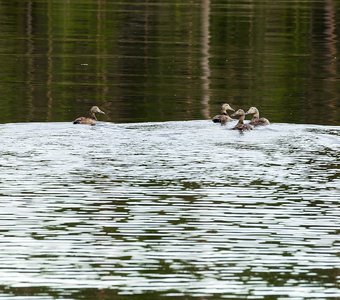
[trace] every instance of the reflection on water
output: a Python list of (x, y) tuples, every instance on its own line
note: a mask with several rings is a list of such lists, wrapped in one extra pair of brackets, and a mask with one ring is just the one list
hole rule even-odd
[(0, 298), (29, 299), (126, 299), (135, 299), (147, 299), (168, 296), (190, 299), (196, 297), (203, 299), (224, 297), (235, 299), (334, 299), (340, 296), (337, 284), (340, 263), (337, 255), (339, 251), (338, 236), (340, 213), (338, 207), (339, 191), (340, 127), (275, 124), (242, 134), (208, 121), (183, 122), (118, 124), (100, 123), (96, 126), (75, 126), (69, 123), (49, 123), (9, 124), (0, 126), (2, 145), (0, 152), (0, 236)]
[(255, 104), (272, 122), (339, 125), (340, 119), (339, 102), (340, 86), (338, 82), (338, 27), (340, 14), (336, 0), (297, 1), (231, 0), (212, 0), (133, 1), (129, 0), (113, 1), (73, 1), (29, 0), (22, 3), (15, 1), (0, 1), (0, 79), (0, 123), (35, 121), (68, 121), (85, 112), (93, 105), (100, 105), (107, 113), (106, 121), (123, 122), (137, 122), (206, 119), (215, 114), (223, 101), (245, 109)]

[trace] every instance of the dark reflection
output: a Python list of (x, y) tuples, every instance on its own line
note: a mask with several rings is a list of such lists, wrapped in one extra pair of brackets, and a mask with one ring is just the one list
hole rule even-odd
[[(64, 297), (76, 299), (84, 299), (113, 300), (111, 299), (120, 300), (130, 300), (128, 299), (137, 300), (160, 299), (168, 300), (169, 296), (155, 292), (151, 292), (140, 294), (135, 294), (135, 295), (127, 293), (127, 295), (122, 294), (117, 291), (109, 289), (105, 289), (85, 288), (81, 290), (68, 290), (67, 293), (59, 290), (55, 290), (43, 287), (23, 287), (11, 288), (4, 286), (0, 286), (0, 291), (9, 297), (18, 296), (25, 297), (29, 297), (33, 295), (37, 296), (46, 297), (47, 295), (54, 298), (62, 298)], [(179, 300), (188, 299), (192, 299), (203, 300), (208, 298), (199, 296), (195, 297), (189, 297), (175, 291), (174, 290), (170, 299)], [(219, 299), (222, 297), (214, 296), (214, 299)], [(172, 292), (170, 289), (169, 293)]]
[[(283, 272), (277, 271), (274, 269), (269, 268), (263, 272), (255, 272), (250, 269), (244, 270), (240, 275), (242, 279), (246, 282), (252, 278), (261, 278), (266, 281), (269, 285), (276, 286), (285, 286), (289, 281), (292, 282), (312, 282), (321, 286), (330, 282), (336, 282), (337, 273), (336, 269), (324, 271), (326, 270), (318, 269), (309, 270), (309, 272), (304, 272), (304, 274), (294, 275), (294, 269), (286, 270)], [(284, 255), (289, 257), (289, 252)], [(294, 289), (294, 285), (290, 288)]]
[(133, 2), (87, 1), (35, 1), (31, 0), (22, 5), (17, 1), (0, 1), (0, 28), (4, 38), (0, 40), (1, 70), (2, 75), (0, 113), (0, 122), (51, 121), (69, 121), (93, 104), (100, 105), (107, 113), (106, 121), (125, 122), (206, 119), (219, 110), (220, 103), (228, 102), (237, 107), (247, 108), (255, 104), (273, 122), (339, 124), (339, 87), (337, 83), (338, 61), (338, 33), (339, 13), (333, 0), (315, 1), (309, 6), (303, 1), (294, 2), (284, 1), (274, 5), (265, 1), (233, 1), (226, 3), (219, 1), (174, 1), (167, 3), (156, 1)]
[[(337, 82), (338, 70), (337, 25), (337, 15), (334, 0), (326, 0), (320, 3), (315, 3), (312, 7), (310, 58), (309, 64), (310, 66), (310, 71), (308, 83), (307, 100), (305, 107), (308, 112), (308, 117), (309, 123), (322, 123), (321, 119), (328, 119), (327, 124), (339, 124), (339, 115), (338, 111), (339, 107), (339, 86)], [(319, 109), (315, 106), (320, 105)], [(322, 109), (322, 114), (319, 113)]]

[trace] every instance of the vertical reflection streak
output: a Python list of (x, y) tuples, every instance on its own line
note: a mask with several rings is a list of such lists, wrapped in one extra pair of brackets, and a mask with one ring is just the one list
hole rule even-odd
[(337, 117), (336, 109), (337, 103), (337, 90), (336, 86), (337, 72), (337, 62), (336, 64), (337, 56), (337, 50), (336, 45), (337, 41), (336, 28), (335, 10), (333, 0), (326, 0), (325, 3), (324, 25), (325, 25), (324, 35), (325, 49), (325, 60), (324, 69), (327, 74), (327, 79), (324, 83), (325, 87), (325, 90), (329, 91), (329, 99), (326, 103), (329, 108), (330, 114), (329, 118), (335, 122)]
[(326, 0), (325, 7), (325, 28), (324, 32), (325, 36), (325, 45), (327, 53), (326, 54), (328, 58), (328, 62), (325, 67), (328, 73), (332, 78), (336, 77), (337, 72), (336, 67), (335, 59), (337, 55), (337, 51), (336, 46), (337, 37), (335, 32), (336, 28), (335, 16), (333, 0)]
[(97, 0), (97, 12), (96, 16), (97, 20), (97, 27), (96, 40), (97, 50), (96, 54), (97, 62), (97, 95), (96, 99), (99, 99), (99, 103), (105, 103), (105, 100), (108, 94), (107, 64), (108, 60), (106, 48), (105, 21), (106, 23), (106, 12), (105, 8), (107, 4), (105, 0)]
[(32, 1), (28, 1), (27, 6), (27, 17), (26, 30), (27, 50), (26, 54), (27, 60), (27, 82), (26, 80), (27, 88), (27, 96), (28, 106), (27, 121), (30, 121), (33, 117), (33, 98), (34, 88), (33, 81), (34, 67), (33, 56), (34, 48), (33, 44), (32, 15)]
[(51, 16), (52, 8), (52, 1), (48, 1), (47, 18), (47, 44), (48, 48), (47, 51), (47, 86), (46, 84), (47, 92), (46, 96), (47, 98), (47, 115), (46, 117), (47, 121), (50, 121), (52, 116), (52, 112), (53, 98), (52, 94), (53, 68), (53, 62), (52, 58), (53, 48), (53, 43), (52, 22), (52, 14)]
[(201, 111), (204, 118), (210, 118), (210, 111), (209, 107), (210, 95), (210, 77), (211, 73), (209, 63), (210, 53), (209, 55), (210, 49), (210, 29), (209, 25), (210, 21), (210, 0), (202, 0), (201, 7), (202, 5), (201, 12), (202, 10), (201, 17), (202, 22), (201, 29), (201, 63), (202, 73), (201, 77), (202, 83)]

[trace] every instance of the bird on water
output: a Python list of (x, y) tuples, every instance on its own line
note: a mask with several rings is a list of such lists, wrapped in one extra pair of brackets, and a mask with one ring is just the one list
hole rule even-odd
[(238, 119), (239, 120), (238, 122), (233, 129), (236, 130), (238, 130), (242, 132), (245, 131), (254, 129), (253, 128), (253, 126), (247, 123), (244, 123), (245, 115), (246, 115), (243, 109), (238, 109), (235, 113), (230, 116)]
[(96, 115), (96, 113), (102, 114), (106, 114), (101, 110), (100, 110), (98, 106), (94, 106), (90, 109), (89, 116), (87, 117), (80, 117), (74, 120), (73, 123), (74, 124), (80, 124), (95, 125), (97, 120)]
[(251, 115), (252, 113), (253, 116), (250, 122), (248, 123), (254, 126), (258, 126), (260, 125), (264, 126), (265, 125), (269, 125), (270, 123), (268, 119), (262, 117), (261, 119), (260, 116), (259, 111), (256, 107), (252, 107), (244, 114), (249, 115)]
[(227, 122), (232, 121), (232, 118), (228, 115), (227, 111), (229, 110), (231, 111), (235, 111), (228, 103), (224, 103), (221, 107), (221, 114), (217, 115), (212, 118), (212, 121), (215, 123), (221, 123), (221, 125), (225, 125)]

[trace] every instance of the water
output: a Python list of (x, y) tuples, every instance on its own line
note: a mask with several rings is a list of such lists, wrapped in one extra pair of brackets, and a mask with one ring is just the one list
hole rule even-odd
[(0, 187), (0, 226), (1, 230), (0, 257), (1, 299), (8, 299), (135, 299), (145, 299), (166, 297), (182, 299), (206, 298), (249, 299), (335, 299), (340, 297), (338, 285), (339, 251), (338, 234), (340, 212), (338, 208), (339, 195), (340, 127), (278, 123), (243, 134), (230, 130), (231, 124), (226, 127), (204, 121), (193, 121), (120, 124), (101, 122), (96, 126), (84, 126), (65, 123), (1, 124)]
[[(191, 299), (316, 299), (339, 299), (339, 220), (340, 102), (338, 25), (340, 21), (339, 3), (331, 0), (297, 1), (230, 0), (114, 1), (56, 1), (46, 0), (0, 1), (0, 299), (30, 300), (55, 299)], [(221, 126), (210, 121), (225, 101), (235, 109), (256, 106), (273, 125), (242, 134)], [(92, 105), (98, 105), (106, 114), (96, 126), (74, 126), (71, 121), (87, 112)]]
[(221, 0), (123, 1), (73, 1), (29, 0), (24, 2), (16, 1), (0, 1), (0, 59), (0, 123), (69, 121), (86, 112), (93, 105), (99, 105), (107, 114), (105, 121), (118, 122), (134, 122), (198, 120), (207, 119), (217, 113), (221, 104), (227, 102), (238, 108), (258, 107), (263, 115), (273, 122), (330, 125), (340, 125), (340, 106), (339, 61), (338, 24), (340, 24), (340, 15), (337, 2), (331, 0), (270, 2), (263, 0)]

